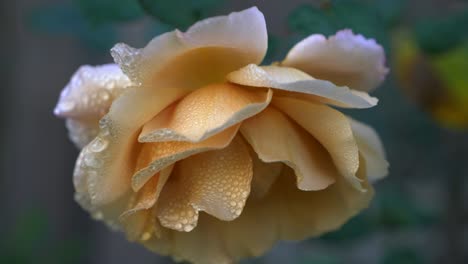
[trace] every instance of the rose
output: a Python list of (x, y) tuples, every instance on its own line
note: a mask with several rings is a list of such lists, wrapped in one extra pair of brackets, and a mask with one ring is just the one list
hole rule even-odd
[(110, 51), (123, 73), (114, 65), (80, 69), (62, 94), (55, 112), (72, 124), (68, 126), (73, 141), (80, 147), (94, 137), (81, 151), (73, 174), (77, 201), (96, 218), (126, 232), (128, 239), (139, 241), (153, 251), (198, 263), (229, 263), (242, 257), (262, 254), (278, 240), (295, 240), (317, 235), (335, 229), (368, 205), (373, 193), (369, 180), (386, 176), (388, 165), (378, 136), (370, 127), (353, 120), (331, 107), (366, 108), (374, 106), (378, 101), (365, 92), (379, 85), (386, 73), (383, 50), (378, 44), (348, 30), (341, 31), (328, 39), (320, 35), (312, 35), (294, 46), (283, 62), (272, 66), (259, 66), (267, 47), (267, 34), (263, 15), (255, 7), (227, 16), (207, 19), (195, 24), (184, 33), (177, 30), (155, 37), (144, 49), (135, 49), (119, 43)]

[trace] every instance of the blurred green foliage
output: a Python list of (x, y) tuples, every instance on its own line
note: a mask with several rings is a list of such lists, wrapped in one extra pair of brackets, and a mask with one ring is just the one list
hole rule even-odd
[(389, 231), (428, 227), (440, 220), (436, 212), (424, 207), (423, 205), (417, 204), (407, 195), (391, 187), (386, 189), (379, 189), (379, 192), (373, 202), (373, 206), (366, 211), (356, 216), (349, 221), (338, 230), (325, 234), (320, 238), (324, 241), (334, 243), (346, 243), (361, 238), (365, 237), (377, 231)]
[[(308, 4), (301, 5), (291, 12), (288, 19), (288, 25), (292, 32), (298, 33), (304, 36), (317, 33), (327, 35), (331, 35), (342, 29), (351, 29), (355, 32), (363, 35), (367, 37), (372, 37), (385, 46), (388, 46), (388, 40), (384, 30), (385, 26), (385, 22), (389, 21), (388, 23), (397, 19), (400, 13), (400, 8), (395, 8), (389, 12), (387, 8), (364, 1), (352, 0), (330, 0), (328, 1), (323, 1), (320, 5), (316, 6)], [(385, 1), (381, 0), (382, 5), (389, 5)]]
[(414, 31), (418, 44), (422, 51), (428, 54), (438, 54), (443, 53), (455, 48), (463, 43), (463, 42), (468, 40), (468, 10), (463, 10), (449, 16), (440, 18), (429, 17), (417, 23)]
[(400, 247), (396, 248), (392, 248), (387, 250), (382, 258), (381, 263), (382, 264), (422, 264), (426, 263), (419, 253), (414, 250), (410, 248), (403, 247)]
[(92, 20), (88, 20), (77, 8), (71, 5), (63, 4), (58, 4), (56, 5), (42, 6), (32, 10), (29, 16), (28, 23), (33, 30), (44, 33), (59, 35), (64, 35), (77, 38), (91, 48), (100, 51), (108, 50), (114, 45), (117, 40), (115, 28), (109, 24), (95, 24)]
[(23, 214), (18, 220), (15, 226), (4, 236), (0, 239), (0, 263), (19, 264), (41, 263), (56, 264), (61, 264), (65, 263), (70, 264), (79, 263), (84, 254), (84, 243), (76, 238), (64, 241), (58, 241), (52, 238), (52, 231), (48, 217), (40, 210), (30, 210)]
[(84, 17), (88, 20), (91, 24), (96, 25), (115, 22), (124, 22), (129, 21), (140, 18), (145, 14), (137, 1), (133, 0), (74, 0), (79, 8)]
[(173, 0), (169, 1), (165, 0), (138, 0), (138, 1), (145, 12), (162, 22), (184, 30), (189, 26), (201, 19), (207, 17), (216, 7), (222, 3), (222, 1), (216, 0), (197, 0), (193, 1), (177, 0)]

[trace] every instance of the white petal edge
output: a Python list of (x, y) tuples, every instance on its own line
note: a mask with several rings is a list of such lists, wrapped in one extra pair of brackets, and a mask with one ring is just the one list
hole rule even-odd
[(373, 39), (366, 39), (363, 35), (355, 34), (350, 30), (347, 29), (339, 31), (335, 35), (328, 38), (319, 34), (312, 35), (301, 41), (290, 50), (282, 64), (282, 65), (299, 69), (317, 78), (331, 81), (338, 85), (345, 85), (353, 89), (363, 91), (370, 91), (374, 89), (384, 80), (388, 70), (385, 66), (385, 54), (383, 48)]
[(132, 85), (132, 84), (125, 74), (121, 71), (118, 65), (114, 64), (105, 64), (107, 65), (93, 66), (85, 65), (80, 67), (73, 75), (70, 81), (62, 91), (58, 102), (54, 110), (54, 114), (59, 117), (66, 119), (66, 125), (69, 135), (70, 140), (80, 149), (90, 142), (97, 134), (99, 130), (98, 122), (108, 111), (112, 102), (126, 89)]

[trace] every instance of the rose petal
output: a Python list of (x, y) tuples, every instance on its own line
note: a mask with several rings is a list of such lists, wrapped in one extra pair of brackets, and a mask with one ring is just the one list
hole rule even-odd
[(152, 143), (145, 143), (142, 148), (138, 158), (136, 172), (132, 178), (132, 188), (136, 191), (140, 189), (155, 173), (167, 166), (192, 155), (210, 150), (225, 148), (232, 140), (237, 133), (239, 125), (235, 125), (203, 141), (196, 143), (181, 141), (158, 142)]
[(234, 84), (216, 84), (207, 86), (193, 92), (184, 98), (174, 106), (167, 109), (160, 114), (156, 116), (144, 126), (139, 138), (139, 142), (185, 141), (194, 142), (199, 142), (233, 125), (262, 111), (270, 102), (272, 95), (271, 90), (265, 91), (260, 91), (250, 90)]
[(67, 118), (67, 127), (70, 138), (75, 145), (81, 149), (93, 139), (97, 134), (99, 129), (98, 124), (100, 118), (107, 113), (112, 102), (116, 98), (131, 84), (130, 80), (127, 78), (116, 64), (109, 64), (98, 66), (82, 66), (75, 72), (70, 81), (62, 91), (57, 105), (54, 110), (55, 115), (63, 118)]
[(127, 77), (120, 69), (118, 65), (114, 64), (105, 64), (107, 65), (93, 66), (85, 65), (80, 67), (74, 74), (69, 82), (62, 91), (58, 103), (53, 112), (58, 116), (65, 118), (74, 118), (99, 120), (108, 110), (113, 100), (121, 94), (125, 89), (131, 85), (130, 81)]
[(378, 135), (374, 129), (364, 124), (353, 119), (349, 118), (352, 130), (361, 155), (365, 163), (366, 169), (366, 173), (369, 180), (373, 182), (381, 179), (387, 176), (389, 164), (386, 159), (384, 148)]
[[(196, 228), (189, 232), (180, 232), (171, 230), (159, 238), (150, 239), (144, 244), (150, 249), (160, 253), (173, 255), (176, 260), (185, 260), (195, 263), (217, 264), (222, 263), (234, 263), (242, 258), (262, 255), (279, 240), (299, 240), (312, 236), (316, 236), (337, 229), (358, 212), (367, 207), (373, 195), (372, 187), (365, 182), (367, 192), (358, 191), (342, 178), (338, 178), (336, 183), (321, 191), (301, 191), (297, 189), (292, 170), (284, 166), (285, 170), (273, 185), (267, 195), (262, 199), (249, 199), (241, 215), (235, 221), (221, 221), (209, 215), (201, 214)], [(357, 172), (365, 179), (365, 173)]]
[[(366, 179), (363, 184), (367, 192), (362, 192), (354, 188), (349, 182), (342, 178), (338, 178), (336, 182), (325, 190), (308, 192), (295, 190), (290, 179), (293, 178), (293, 172), (289, 169), (285, 169), (284, 174), (276, 184), (271, 193), (270, 202), (275, 204), (271, 206), (271, 210), (276, 210), (276, 214), (275, 220), (279, 222), (280, 234), (280, 239), (289, 240), (300, 240), (308, 237), (322, 234), (337, 229), (353, 216), (368, 206), (373, 194), (372, 186), (368, 185)], [(365, 180), (365, 172), (358, 171), (358, 174)]]
[(145, 238), (161, 230), (154, 230), (158, 227), (153, 219), (155, 218), (152, 208), (156, 203), (163, 188), (173, 169), (173, 166), (169, 166), (153, 176), (141, 189), (132, 200), (132, 204), (129, 204), (129, 209), (122, 213), (119, 219), (122, 223), (126, 232), (127, 236), (130, 240), (145, 240)]
[(301, 41), (292, 48), (283, 62), (282, 65), (299, 69), (318, 79), (328, 80), (338, 85), (348, 86), (353, 89), (363, 91), (369, 91), (375, 88), (383, 81), (388, 70), (385, 66), (385, 56), (383, 48), (372, 39), (367, 39), (360, 35), (356, 35), (350, 30), (341, 30), (335, 35), (328, 38), (318, 34), (312, 35)]
[(267, 162), (282, 162), (294, 169), (297, 179), (297, 185), (300, 190), (321, 190), (333, 183), (338, 175), (333, 163), (325, 149), (309, 134), (291, 121), (283, 114), (279, 111), (273, 108), (269, 107), (259, 114), (243, 122), (241, 129), (242, 134), (246, 139), (262, 161)]
[(304, 99), (308, 99), (347, 108), (367, 108), (375, 106), (378, 102), (377, 98), (371, 97), (365, 92), (356, 91), (344, 86), (343, 87), (337, 86), (330, 82), (316, 79), (305, 73), (294, 68), (275, 66), (259, 66), (252, 64), (231, 73), (226, 77), (229, 81), (234, 83), (248, 86), (273, 88), (292, 93), (287, 93), (284, 95), (292, 96), (296, 96)]
[(251, 63), (260, 62), (266, 50), (266, 29), (263, 15), (255, 7), (247, 10), (224, 17), (219, 17), (202, 21), (196, 24), (185, 33), (177, 31), (164, 34), (155, 38), (142, 50), (137, 50), (122, 44), (116, 45), (112, 50), (113, 57), (130, 79), (140, 86), (136, 89), (129, 89), (112, 104), (108, 114), (103, 118), (101, 130), (98, 136), (99, 140), (106, 143), (107, 147), (97, 153), (86, 148), (82, 150), (89, 161), (98, 161), (99, 166), (89, 166), (85, 164), (80, 171), (93, 176), (88, 177), (89, 191), (93, 205), (105, 204), (117, 199), (130, 189), (130, 176), (135, 166), (134, 143), (141, 127), (163, 109), (191, 91), (214, 82), (223, 82), (227, 73)]
[[(177, 30), (166, 33), (153, 39), (144, 49), (138, 50), (120, 43), (113, 48), (112, 53), (114, 58), (128, 76), (137, 83), (151, 82), (158, 73), (167, 62), (176, 58), (190, 57), (195, 60), (187, 60), (183, 63), (177, 64), (173, 67), (166, 69), (166, 76), (174, 73), (179, 77), (181, 73), (190, 74), (180, 80), (186, 83), (195, 81), (195, 85), (200, 83), (197, 79), (201, 79), (221, 73), (221, 78), (227, 73), (222, 70), (235, 69), (251, 63), (261, 63), (267, 49), (267, 34), (264, 16), (255, 6), (240, 12), (234, 12), (229, 15), (210, 18), (197, 22), (184, 33)], [(202, 56), (191, 56), (198, 52), (203, 52)]]
[(332, 108), (322, 104), (317, 104), (293, 98), (274, 98), (273, 104), (290, 117), (306, 130), (327, 150), (341, 175), (342, 175), (357, 189), (362, 190), (361, 180), (355, 176), (359, 166), (359, 154), (358, 147), (353, 135), (349, 121), (342, 113)]
[(252, 148), (250, 154), (253, 164), (253, 176), (251, 184), (251, 192), (249, 196), (250, 198), (259, 199), (263, 198), (267, 194), (281, 172), (284, 165), (280, 162), (271, 162), (267, 163), (260, 160), (257, 154)]
[(241, 213), (250, 192), (250, 185), (252, 177), (252, 162), (246, 145), (241, 138), (236, 137), (229, 146), (224, 149), (206, 152), (192, 156), (177, 163), (174, 173), (166, 184), (161, 195), (157, 216), (163, 226), (175, 230), (189, 232), (197, 225), (199, 211), (204, 211), (222, 220), (230, 221), (238, 217)]

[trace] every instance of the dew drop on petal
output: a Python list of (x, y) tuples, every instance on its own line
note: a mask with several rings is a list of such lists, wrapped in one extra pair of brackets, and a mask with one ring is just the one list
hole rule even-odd
[(93, 152), (100, 152), (104, 150), (108, 145), (108, 141), (99, 137), (96, 137), (91, 143), (89, 147), (89, 149)]
[(147, 232), (146, 232), (142, 234), (140, 238), (140, 240), (145, 241), (149, 240), (151, 237), (151, 233)]

